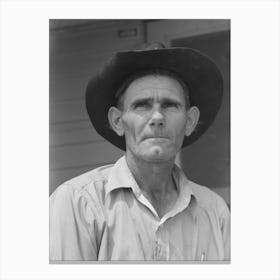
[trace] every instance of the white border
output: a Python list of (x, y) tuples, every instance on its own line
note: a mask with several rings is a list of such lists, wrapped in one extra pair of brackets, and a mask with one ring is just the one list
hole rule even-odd
[[(279, 279), (279, 235), (279, 142), (279, 1), (273, 1), (129, 1), (83, 1), (21, 1), (1, 1), (1, 178), (1, 279), (149, 279)], [(232, 176), (231, 186), (232, 216), (232, 263), (228, 265), (62, 265), (48, 265), (48, 258), (48, 160), (48, 18), (230, 18), (232, 35), (232, 70), (231, 74), (232, 118), (232, 140), (231, 144)]]

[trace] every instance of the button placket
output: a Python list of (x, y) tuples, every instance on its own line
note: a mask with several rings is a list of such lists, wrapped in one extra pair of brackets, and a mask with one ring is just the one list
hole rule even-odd
[(165, 260), (167, 259), (166, 250), (167, 252), (162, 232), (162, 224), (160, 224), (157, 229), (156, 232), (156, 237), (155, 246), (154, 255), (156, 260)]

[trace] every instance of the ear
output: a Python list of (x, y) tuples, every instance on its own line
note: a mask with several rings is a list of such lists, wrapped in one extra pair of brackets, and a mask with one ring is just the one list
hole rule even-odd
[(124, 133), (121, 116), (122, 114), (121, 110), (115, 107), (110, 107), (109, 111), (108, 112), (108, 118), (111, 128), (118, 134), (116, 135), (123, 136), (124, 134)]
[(190, 136), (192, 132), (193, 132), (197, 125), (199, 120), (200, 113), (199, 109), (195, 106), (189, 108), (187, 112), (187, 120), (185, 134), (186, 136)]

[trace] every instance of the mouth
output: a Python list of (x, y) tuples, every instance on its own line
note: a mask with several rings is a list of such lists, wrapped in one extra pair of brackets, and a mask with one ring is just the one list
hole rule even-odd
[(163, 136), (148, 136), (150, 137), (145, 137), (144, 140), (148, 140), (161, 141), (168, 140), (168, 138)]

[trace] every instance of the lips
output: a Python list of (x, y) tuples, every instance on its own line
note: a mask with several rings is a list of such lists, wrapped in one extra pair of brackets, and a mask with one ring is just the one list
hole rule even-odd
[(168, 137), (160, 135), (151, 135), (153, 136), (148, 136), (144, 137), (144, 140), (149, 139), (168, 139)]

